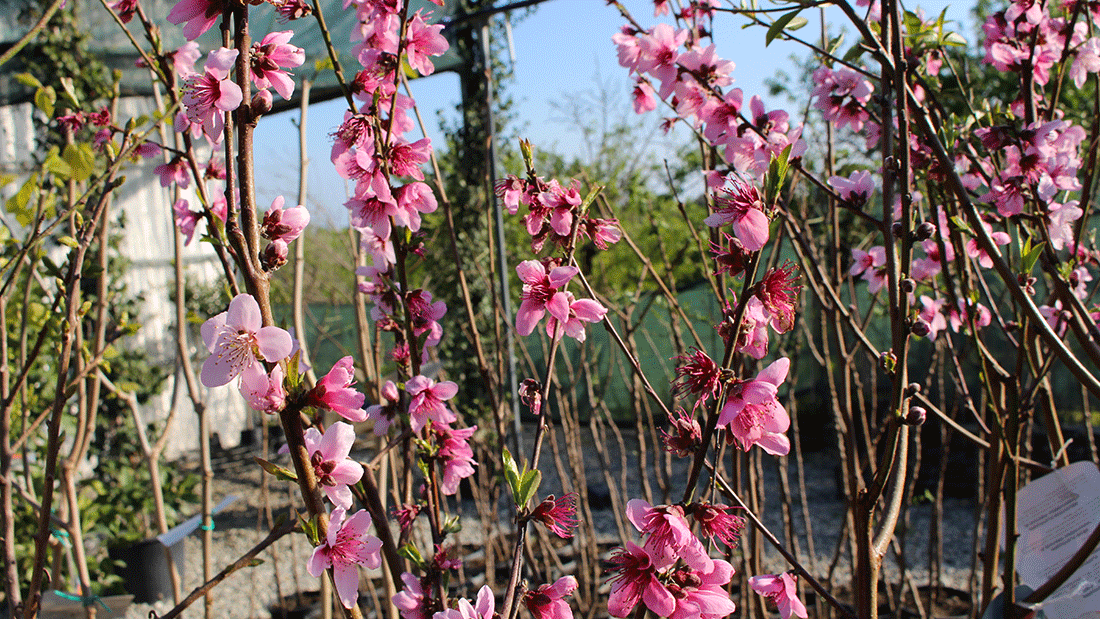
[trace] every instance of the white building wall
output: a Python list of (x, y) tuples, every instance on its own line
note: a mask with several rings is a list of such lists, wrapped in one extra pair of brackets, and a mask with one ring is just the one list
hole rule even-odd
[[(175, 286), (172, 196), (170, 189), (162, 188), (153, 169), (163, 161), (158, 157), (130, 166), (124, 171), (126, 182), (114, 192), (113, 211), (123, 210), (126, 222), (119, 252), (131, 262), (123, 278), (129, 294), (144, 298), (137, 322), (142, 327), (135, 335), (125, 338), (121, 345), (146, 351), (152, 363), (174, 370), (174, 378), (166, 382), (164, 390), (145, 405), (146, 421), (164, 420), (173, 404), (173, 391), (177, 392), (174, 404), (179, 407), (166, 448), (166, 457), (171, 458), (198, 448), (198, 420), (184, 386), (174, 390), (172, 382), (183, 378), (177, 362), (175, 339), (175, 308), (171, 298)], [(35, 109), (29, 104), (0, 106), (0, 172), (11, 173), (25, 172), (32, 163), (35, 146), (31, 115)], [(252, 413), (234, 387), (207, 389), (199, 386), (211, 418), (211, 427), (223, 447), (237, 446), (242, 431), (251, 426)], [(221, 265), (212, 247), (197, 240), (203, 229), (201, 224), (194, 241), (183, 250), (185, 271), (193, 281), (204, 284), (222, 280)], [(145, 98), (127, 98), (119, 102), (120, 125), (127, 119), (152, 112), (153, 101)], [(189, 344), (196, 373), (206, 355), (196, 328), (192, 328)], [(20, 184), (12, 184), (2, 198), (7, 198)], [(197, 199), (191, 194), (191, 204), (198, 204)]]

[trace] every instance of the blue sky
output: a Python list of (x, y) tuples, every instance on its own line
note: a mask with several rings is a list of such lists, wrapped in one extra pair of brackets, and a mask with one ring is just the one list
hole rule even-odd
[[(615, 47), (610, 38), (625, 23), (616, 10), (601, 0), (548, 0), (522, 22), (514, 24), (512, 38), (515, 52), (514, 79), (506, 88), (516, 102), (520, 135), (532, 141), (535, 147), (568, 155), (581, 155), (580, 135), (552, 104), (595, 91), (599, 81), (606, 85), (612, 96), (622, 97), (610, 105), (627, 105), (631, 86), (625, 70), (617, 64)], [(776, 41), (766, 48), (764, 27), (740, 28), (745, 19), (724, 13), (717, 18), (714, 39), (719, 55), (736, 62), (734, 86), (744, 89), (746, 102), (753, 93), (763, 96), (769, 108), (787, 106), (785, 101), (768, 99), (765, 81), (782, 68), (793, 74), (792, 54), (804, 55), (804, 47), (791, 43)], [(341, 226), (346, 225), (345, 184), (334, 171), (328, 157), (331, 131), (341, 122), (345, 105), (341, 99), (311, 106), (308, 119), (310, 207), (317, 224)], [(297, 194), (297, 130), (293, 124), (298, 116), (296, 110), (262, 119), (256, 132), (256, 153), (261, 207), (280, 193), (292, 201)], [(414, 81), (411, 86), (433, 144), (440, 144), (439, 113), (452, 120), (460, 97), (458, 76), (452, 73), (442, 73)], [(654, 25), (651, 0), (624, 0), (625, 5), (642, 25)], [(812, 22), (795, 34), (815, 41), (820, 37), (816, 8), (803, 13)], [(929, 13), (937, 13), (950, 3), (940, 0), (927, 0), (921, 3)], [(948, 13), (949, 18), (962, 19), (966, 11), (953, 7)], [(839, 31), (842, 17), (837, 11), (836, 25), (830, 24), (831, 35)], [(659, 120), (655, 114), (649, 114), (655, 126)], [(835, 16), (830, 12), (826, 17), (831, 23)], [(969, 37), (969, 27), (961, 31)]]

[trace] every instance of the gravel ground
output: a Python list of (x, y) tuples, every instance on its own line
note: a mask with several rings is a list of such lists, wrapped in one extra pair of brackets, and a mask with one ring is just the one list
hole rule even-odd
[[(277, 600), (280, 590), (283, 595), (318, 589), (318, 582), (304, 571), (310, 550), (303, 535), (285, 537), (259, 556), (264, 563), (237, 572), (213, 589), (211, 617), (222, 619), (264, 619), (271, 616), (267, 608)], [(242, 497), (214, 520), (213, 572), (236, 560), (266, 535), (258, 520), (264, 505), (259, 486), (260, 472), (246, 447), (220, 453), (215, 462), (214, 502), (231, 493)], [(810, 514), (817, 558), (811, 570), (824, 576), (835, 548), (845, 513), (843, 501), (837, 496), (834, 472), (835, 460), (820, 452), (806, 455), (806, 488), (812, 507)], [(966, 590), (973, 544), (974, 508), (972, 501), (948, 498), (945, 502), (943, 545), (945, 563), (942, 584)], [(927, 584), (927, 552), (932, 507), (925, 505), (910, 508), (908, 525), (903, 527), (907, 559), (917, 586)], [(765, 509), (765, 525), (781, 537), (783, 528), (778, 502), (777, 467), (765, 463), (765, 485), (771, 502)], [(198, 534), (186, 539), (185, 594), (202, 583), (202, 549)], [(614, 514), (593, 504), (593, 522), (600, 538), (617, 538)], [(598, 463), (587, 448), (583, 453), (589, 468), (588, 490), (596, 499), (607, 489)], [(272, 506), (285, 514), (291, 499), (288, 483), (271, 480)], [(152, 609), (161, 615), (173, 606), (164, 600), (156, 605), (134, 604), (126, 614), (126, 619), (145, 619)], [(544, 493), (561, 492), (561, 484), (553, 470), (545, 470)], [(464, 543), (477, 545), (475, 519), (470, 517), (462, 534)], [(803, 554), (808, 550), (800, 509), (796, 507), (795, 521)], [(784, 569), (781, 557), (771, 550), (765, 562), (776, 571)], [(849, 577), (844, 557), (834, 576), (834, 582), (843, 583)], [(196, 618), (203, 617), (201, 600), (182, 616)], [(641, 496), (641, 487), (636, 480), (626, 482), (632, 496)], [(897, 569), (887, 568), (887, 576), (896, 582)], [(619, 460), (613, 444), (609, 453), (613, 463)], [(791, 484), (796, 482), (792, 458)], [(352, 454), (366, 460), (367, 453)], [(675, 469), (673, 475), (683, 475), (682, 469)], [(195, 466), (185, 461), (178, 466)]]

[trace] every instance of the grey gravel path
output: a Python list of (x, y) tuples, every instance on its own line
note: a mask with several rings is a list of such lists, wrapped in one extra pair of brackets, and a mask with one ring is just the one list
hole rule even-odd
[[(284, 538), (262, 554), (263, 563), (236, 573), (214, 589), (211, 617), (222, 619), (265, 619), (271, 616), (267, 609), (276, 600), (280, 587), (285, 596), (299, 590), (316, 590), (319, 582), (306, 573), (305, 566), (311, 550), (305, 538), (299, 534), (294, 539)], [(242, 498), (216, 518), (213, 553), (214, 573), (236, 559), (266, 535), (266, 530), (259, 530), (257, 518), (264, 506), (259, 488), (260, 471), (247, 451), (241, 449), (221, 455), (221, 461), (216, 464), (215, 502), (227, 494), (238, 494)], [(824, 574), (836, 543), (845, 509), (835, 490), (832, 461), (825, 454), (807, 454), (807, 488), (813, 508), (811, 513), (817, 557), (814, 573)], [(947, 500), (943, 542), (945, 561), (942, 583), (966, 590), (969, 575), (974, 511), (972, 502), (965, 500)], [(917, 586), (927, 583), (927, 550), (931, 508), (925, 505), (912, 507), (908, 527), (905, 531), (906, 549)], [(202, 583), (202, 548), (197, 534), (186, 540), (186, 592)], [(774, 466), (765, 466), (766, 480), (771, 504), (765, 515), (765, 524), (779, 535), (782, 531)], [(600, 536), (616, 536), (614, 517), (609, 511), (595, 511), (594, 522)], [(127, 619), (145, 619), (153, 609), (160, 615), (173, 606), (163, 601), (153, 606), (134, 604), (127, 613)], [(272, 504), (278, 510), (286, 511), (290, 498), (286, 482), (272, 481)], [(473, 532), (479, 529), (471, 518), (463, 534), (465, 543), (476, 543)], [(768, 565), (778, 571), (784, 569), (778, 553), (768, 552)], [(201, 601), (183, 616), (195, 619), (204, 616)], [(552, 471), (548, 471), (544, 487), (548, 494), (558, 483)], [(840, 567), (834, 580), (841, 583), (848, 578), (846, 569)], [(796, 513), (797, 530), (804, 533), (800, 512)], [(602, 474), (590, 477), (589, 486), (594, 478), (602, 484)], [(896, 572), (887, 571), (891, 578), (896, 578)], [(807, 551), (804, 538), (801, 550)], [(844, 557), (841, 567), (850, 562)]]

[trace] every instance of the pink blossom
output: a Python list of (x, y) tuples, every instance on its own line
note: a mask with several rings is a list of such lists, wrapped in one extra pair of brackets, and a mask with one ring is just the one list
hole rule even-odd
[(934, 300), (925, 295), (921, 295), (919, 300), (921, 304), (921, 308), (918, 313), (918, 318), (926, 323), (929, 327), (929, 339), (934, 340), (939, 332), (947, 329), (947, 320), (943, 313), (942, 309), (947, 300), (939, 299)]
[(674, 357), (678, 364), (675, 370), (677, 377), (672, 386), (672, 392), (674, 396), (682, 396), (685, 392), (693, 394), (698, 398), (696, 408), (712, 397), (717, 397), (721, 388), (721, 368), (704, 351), (693, 348), (694, 352), (690, 355)]
[(548, 273), (546, 265), (537, 260), (529, 260), (520, 263), (516, 268), (517, 273), (523, 282), (522, 302), (516, 316), (516, 331), (522, 336), (530, 335), (548, 310), (556, 320), (567, 322), (570, 318), (571, 307), (569, 294), (561, 290), (579, 270), (575, 267), (559, 266), (553, 267)]
[(262, 413), (273, 414), (279, 412), (285, 406), (286, 394), (283, 383), (285, 375), (281, 365), (276, 365), (269, 375), (263, 372), (255, 373), (243, 373), (240, 387), (240, 391), (252, 409)]
[(204, 67), (204, 73), (187, 77), (184, 81), (182, 102), (190, 122), (201, 125), (206, 136), (212, 140), (219, 139), (224, 123), (224, 112), (235, 110), (242, 103), (243, 97), (241, 89), (229, 76), (239, 52), (235, 49), (221, 48), (210, 53)]
[(563, 599), (571, 594), (579, 587), (575, 577), (569, 575), (561, 578), (552, 584), (543, 584), (536, 589), (525, 593), (523, 599), (524, 604), (535, 619), (572, 619), (573, 615), (568, 603)]
[(193, 41), (189, 41), (173, 52), (170, 52), (169, 55), (176, 73), (181, 78), (194, 74), (194, 63), (203, 55), (197, 42)]
[(408, 227), (410, 231), (415, 232), (421, 228), (421, 213), (434, 213), (438, 206), (434, 193), (428, 185), (422, 182), (414, 182), (398, 188), (394, 195), (396, 201), (398, 216), (395, 216), (395, 220)]
[(284, 210), (285, 198), (280, 195), (274, 199), (269, 210), (265, 213), (261, 226), (261, 235), (270, 240), (280, 239), (287, 244), (298, 238), (310, 220), (309, 212), (304, 206), (300, 205)]
[(373, 421), (373, 433), (377, 436), (385, 436), (388, 432), (390, 426), (395, 420), (397, 416), (397, 404), (399, 400), (399, 394), (394, 381), (387, 380), (381, 389), (382, 403), (369, 406), (366, 410), (367, 419)]
[(1088, 73), (1097, 73), (1100, 69), (1100, 38), (1092, 37), (1079, 47), (1069, 73), (1077, 88), (1083, 88)]
[(627, 517), (637, 530), (647, 536), (644, 548), (659, 569), (664, 569), (680, 560), (697, 569), (705, 569), (710, 566), (712, 560), (707, 555), (706, 550), (692, 532), (681, 506), (675, 505), (652, 506), (643, 499), (631, 499), (627, 505)]
[(370, 255), (375, 268), (385, 270), (391, 265), (396, 264), (396, 256), (392, 241), (389, 235), (384, 237), (376, 234), (371, 226), (363, 226), (355, 229), (360, 232), (361, 236), (360, 242), (362, 249)]
[(425, 607), (425, 597), (430, 596), (430, 591), (426, 591), (420, 579), (408, 572), (401, 573), (401, 579), (405, 586), (403, 590), (395, 594), (391, 599), (394, 606), (398, 608), (403, 619), (429, 619)]
[(755, 295), (762, 303), (769, 316), (772, 328), (779, 333), (784, 333), (793, 327), (795, 315), (795, 306), (801, 286), (794, 283), (798, 280), (797, 269), (798, 267), (788, 260), (782, 266), (769, 269), (758, 284)]
[(434, 67), (429, 57), (442, 55), (450, 46), (441, 34), (443, 24), (426, 25), (419, 9), (409, 20), (406, 46), (405, 50), (409, 65), (415, 69), (423, 76), (431, 75), (434, 71)]
[(726, 224), (732, 224), (733, 233), (748, 251), (759, 251), (769, 237), (769, 218), (763, 213), (764, 206), (759, 192), (755, 186), (734, 178), (731, 188), (723, 188), (720, 194), (715, 196), (715, 212), (705, 219), (704, 223), (711, 227), (719, 227)]
[(1074, 242), (1074, 227), (1071, 223), (1081, 218), (1083, 211), (1078, 206), (1078, 201), (1074, 200), (1063, 204), (1053, 203), (1048, 206), (1047, 224), (1051, 247), (1056, 250), (1060, 250)]
[(322, 433), (315, 428), (307, 429), (304, 436), (305, 445), (320, 488), (335, 506), (346, 509), (351, 508), (353, 497), (349, 485), (358, 483), (364, 472), (361, 464), (349, 458), (350, 451), (355, 441), (355, 433), (352, 425), (342, 422), (334, 422)]
[(370, 569), (375, 569), (381, 566), (381, 540), (367, 532), (372, 520), (366, 510), (361, 510), (345, 520), (345, 509), (337, 506), (331, 514), (325, 541), (315, 549), (307, 566), (308, 572), (315, 577), (320, 577), (327, 568), (331, 567), (337, 594), (344, 608), (351, 608), (357, 603), (359, 579), (358, 565), (362, 565)]
[(477, 463), (473, 458), (472, 448), (468, 445), (468, 440), (477, 429), (477, 425), (463, 429), (455, 430), (445, 427), (436, 428), (438, 434), (439, 456), (444, 462), (444, 473), (440, 485), (440, 490), (446, 495), (453, 495), (458, 492), (459, 482), (463, 479), (473, 475)]
[(687, 29), (674, 30), (671, 26), (665, 23), (659, 23), (649, 33), (645, 33), (638, 37), (639, 56), (635, 67), (639, 72), (648, 72), (662, 82), (658, 97), (665, 99), (670, 95), (675, 84), (678, 73), (677, 61), (679, 57), (679, 49), (687, 39), (688, 33)]
[(871, 82), (852, 69), (843, 66), (834, 71), (826, 67), (818, 68), (813, 75), (815, 86), (811, 96), (816, 98), (815, 107), (822, 111), (826, 120), (837, 124), (840, 129), (850, 125), (853, 131), (860, 131), (869, 116), (866, 106), (870, 100), (873, 89)]
[(579, 229), (580, 233), (587, 237), (591, 238), (598, 249), (607, 250), (610, 245), (618, 242), (622, 237), (622, 233), (617, 220), (613, 219), (587, 218), (583, 218)]
[(774, 455), (787, 455), (791, 446), (785, 434), (790, 423), (787, 413), (777, 398), (778, 386), (785, 380), (790, 364), (789, 358), (780, 358), (758, 374), (755, 379), (733, 385), (727, 389), (727, 401), (720, 413), (718, 424), (728, 427), (734, 441), (745, 452), (754, 444), (758, 445), (768, 453)]
[(174, 220), (181, 233), (185, 238), (185, 245), (188, 245), (192, 240), (199, 218), (200, 214), (190, 210), (189, 203), (186, 199), (180, 199), (173, 204)]
[(829, 178), (828, 184), (837, 190), (841, 198), (856, 207), (860, 207), (866, 204), (874, 190), (874, 183), (869, 171), (860, 170), (855, 172), (847, 178), (835, 176)]
[(735, 68), (735, 62), (719, 57), (716, 53), (716, 47), (713, 43), (704, 48), (697, 46), (691, 48), (679, 57), (678, 61), (680, 65), (688, 70), (699, 83), (714, 88), (723, 88), (730, 85), (733, 81), (730, 75)]
[(457, 601), (457, 608), (449, 608), (434, 614), (432, 619), (494, 619), (495, 614), (495, 600), (492, 590), (484, 584), (477, 594), (476, 603), (472, 604), (469, 600), (462, 598)]
[(1043, 305), (1038, 307), (1039, 312), (1050, 326), (1060, 337), (1064, 336), (1072, 316), (1071, 312), (1064, 310), (1060, 300), (1055, 300), (1054, 305), (1052, 306)]
[(272, 4), (280, 17), (279, 21), (283, 22), (300, 19), (308, 16), (312, 14), (312, 7), (307, 0), (272, 0)]
[(737, 546), (742, 531), (745, 525), (745, 518), (731, 513), (736, 509), (723, 504), (701, 503), (691, 506), (690, 510), (691, 514), (700, 527), (703, 536), (719, 540), (727, 546), (733, 548)]
[(120, 20), (124, 23), (129, 23), (132, 19), (138, 4), (138, 0), (109, 0), (107, 3), (108, 7), (117, 13)]
[(610, 580), (611, 590), (608, 602), (609, 614), (614, 617), (629, 617), (639, 602), (644, 603), (647, 608), (660, 617), (666, 617), (676, 609), (676, 599), (661, 581), (658, 571), (649, 553), (643, 548), (628, 541), (625, 547), (617, 550), (609, 561), (614, 567), (610, 570), (616, 573)]
[(294, 31), (289, 30), (269, 33), (259, 43), (253, 43), (249, 60), (252, 80), (258, 89), (274, 88), (284, 99), (290, 99), (294, 89), (294, 81), (284, 68), (300, 66), (304, 62), (305, 56), (303, 49), (289, 44)]
[(657, 102), (653, 88), (647, 81), (639, 80), (635, 85), (632, 95), (632, 102), (635, 113), (640, 114), (655, 110), (657, 106)]
[(668, 615), (669, 619), (721, 619), (735, 612), (735, 606), (725, 589), (734, 572), (733, 568), (728, 562), (719, 559), (713, 561), (711, 565), (701, 570), (676, 569), (671, 575), (671, 581), (667, 586), (676, 600), (676, 609)]
[(601, 321), (606, 314), (608, 310), (597, 301), (590, 299), (584, 299), (576, 300), (571, 292), (564, 292), (565, 297), (568, 308), (568, 316), (560, 328), (559, 321), (552, 311), (547, 321), (546, 331), (547, 335), (555, 339), (560, 339), (563, 334), (573, 338), (580, 342), (584, 342), (586, 338), (586, 333), (583, 322), (593, 323)]
[(953, 331), (958, 332), (964, 325), (969, 327), (968, 317), (964, 317), (964, 313), (968, 316), (973, 318), (975, 326), (979, 328), (987, 326), (991, 323), (992, 316), (990, 310), (980, 303), (973, 303), (959, 298), (957, 308), (949, 308), (948, 321)]
[(775, 603), (783, 619), (789, 619), (792, 615), (804, 619), (808, 617), (807, 609), (797, 596), (797, 584), (794, 576), (786, 572), (781, 574), (754, 576), (749, 579), (750, 586), (756, 592)]
[[(772, 319), (762, 301), (756, 296), (751, 296), (747, 302), (735, 348), (737, 352), (747, 354), (756, 359), (761, 359), (766, 356), (769, 342), (768, 326), (772, 323)], [(733, 308), (726, 312), (728, 316), (732, 316), (734, 312)], [(724, 322), (721, 327), (728, 328), (728, 322)], [(728, 333), (724, 333), (723, 338), (728, 337)]]
[(176, 25), (187, 22), (183, 29), (183, 34), (189, 41), (197, 38), (210, 29), (217, 20), (221, 18), (224, 11), (227, 7), (227, 0), (180, 0), (174, 6), (167, 16), (168, 21)]
[(578, 496), (576, 493), (567, 493), (560, 498), (550, 495), (545, 499), (532, 511), (530, 516), (531, 520), (541, 522), (553, 533), (559, 537), (565, 539), (573, 537), (572, 531), (578, 525), (576, 504)]
[(306, 395), (306, 401), (309, 406), (334, 411), (346, 419), (353, 422), (361, 422), (367, 419), (367, 412), (362, 408), (366, 396), (350, 387), (355, 384), (354, 377), (354, 364), (352, 356), (345, 356), (334, 365), (326, 376), (322, 378), (312, 390)]
[[(699, 117), (706, 125), (703, 132), (705, 138), (716, 144), (726, 137), (733, 137), (737, 136), (740, 123), (740, 113), (743, 102), (743, 91), (739, 88), (734, 88), (725, 93), (721, 99), (710, 97), (699, 111)], [(724, 182), (717, 185), (722, 186)]]
[(418, 432), (424, 427), (429, 420), (441, 425), (447, 425), (457, 420), (457, 416), (445, 405), (443, 401), (454, 397), (458, 391), (458, 387), (456, 383), (448, 381), (437, 383), (432, 379), (422, 376), (416, 376), (406, 382), (405, 388), (411, 399), (409, 406), (410, 424), (413, 431)]
[(668, 416), (670, 432), (662, 432), (662, 438), (666, 450), (682, 458), (695, 452), (702, 443), (702, 430), (699, 422), (682, 408), (678, 408), (675, 413)]
[[(977, 259), (979, 265), (984, 268), (993, 268), (993, 259), (984, 248), (980, 246), (975, 238), (969, 238), (965, 244), (967, 256)], [(997, 246), (1007, 245), (1011, 240), (1011, 238), (1006, 232), (993, 232), (990, 223), (982, 222), (983, 226), (993, 242)]]
[(397, 176), (408, 176), (420, 181), (424, 180), (424, 175), (421, 166), (430, 160), (431, 152), (430, 138), (424, 138), (413, 143), (398, 141), (390, 146), (389, 159), (392, 173)]
[(186, 161), (182, 157), (178, 156), (173, 158), (168, 162), (156, 166), (153, 171), (160, 177), (160, 185), (163, 187), (170, 187), (174, 182), (182, 189), (188, 188), (190, 183), (190, 172)]
[(202, 325), (201, 332), (205, 344), (211, 354), (204, 362), (200, 375), (202, 384), (207, 387), (223, 386), (242, 373), (261, 374), (266, 373), (257, 353), (267, 362), (276, 362), (290, 355), (292, 347), (291, 337), (285, 330), (273, 326), (263, 327), (259, 307), (252, 295), (240, 294), (232, 300), (227, 311), (214, 316)]

